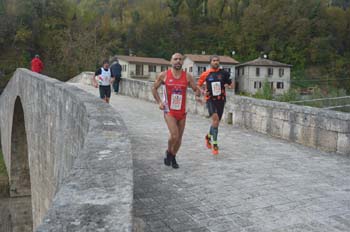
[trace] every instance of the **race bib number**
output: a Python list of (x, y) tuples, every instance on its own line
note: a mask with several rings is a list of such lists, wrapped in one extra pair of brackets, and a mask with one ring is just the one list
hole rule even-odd
[(181, 110), (182, 102), (182, 95), (178, 94), (172, 94), (171, 96), (171, 100), (170, 109), (175, 110)]
[(217, 96), (221, 95), (221, 82), (212, 82), (211, 84), (213, 96)]

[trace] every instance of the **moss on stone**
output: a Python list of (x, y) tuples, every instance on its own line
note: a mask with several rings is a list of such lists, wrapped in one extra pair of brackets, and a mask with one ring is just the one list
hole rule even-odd
[(3, 155), (1, 149), (0, 151), (0, 176), (7, 176), (7, 173), (5, 165), (3, 158)]

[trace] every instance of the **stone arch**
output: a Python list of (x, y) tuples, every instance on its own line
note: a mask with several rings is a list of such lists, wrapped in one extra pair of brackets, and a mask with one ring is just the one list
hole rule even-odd
[(24, 113), (21, 98), (16, 97), (13, 115), (11, 139), (11, 153), (10, 168), (9, 172), (10, 176), (10, 215), (10, 222), (12, 227), (12, 231), (24, 231), (28, 232), (33, 231), (32, 205), (31, 192), (31, 186), (29, 165), (28, 152), (27, 137), (25, 127)]
[(2, 160), (0, 160), (1, 164), (0, 165), (5, 165), (5, 169), (4, 167), (6, 174), (4, 175), (0, 175), (0, 198), (3, 197), (8, 197), (8, 182), (9, 184), (8, 175), (9, 177), (8, 172), (6, 166), (3, 162), (5, 162), (4, 157), (4, 155), (2, 151), (1, 131), (0, 129), (0, 153), (2, 153)]
[(11, 149), (10, 174), (10, 197), (27, 196), (31, 196), (31, 189), (30, 176), (28, 154), (28, 149), (26, 132), (25, 128), (24, 113), (21, 100), (18, 96), (15, 101), (12, 126), (11, 141)]

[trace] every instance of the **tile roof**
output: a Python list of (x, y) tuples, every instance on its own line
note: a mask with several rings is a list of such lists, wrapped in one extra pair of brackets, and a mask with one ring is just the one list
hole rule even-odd
[(254, 60), (239, 64), (237, 67), (248, 66), (267, 66), (284, 67), (292, 67), (292, 65), (278, 62), (276, 61), (271, 60), (259, 57), (260, 58), (258, 58)]
[[(185, 54), (185, 56), (194, 62), (204, 63), (208, 63), (209, 65), (209, 60), (211, 55), (199, 55), (189, 54)], [(220, 60), (220, 63), (225, 64), (239, 64), (239, 62), (232, 58), (227, 56), (219, 56)]]
[(145, 57), (129, 56), (117, 55), (112, 58), (117, 58), (120, 60), (126, 61), (130, 63), (140, 63), (153, 64), (166, 65), (170, 66), (170, 61), (166, 60), (162, 58), (157, 58)]

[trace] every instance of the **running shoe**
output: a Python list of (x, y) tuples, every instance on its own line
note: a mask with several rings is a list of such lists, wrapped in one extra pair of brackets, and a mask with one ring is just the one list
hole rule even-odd
[(208, 136), (208, 135), (205, 136), (206, 146), (209, 150), (210, 149), (212, 148), (211, 140)]
[(179, 165), (177, 164), (175, 156), (172, 156), (172, 167), (175, 169), (179, 168)]
[(167, 151), (165, 153), (166, 158), (165, 156), (164, 160), (164, 164), (167, 166), (170, 166), (171, 164), (172, 159), (172, 155)]
[(216, 144), (213, 145), (212, 154), (214, 155), (218, 155), (219, 151), (218, 145)]

